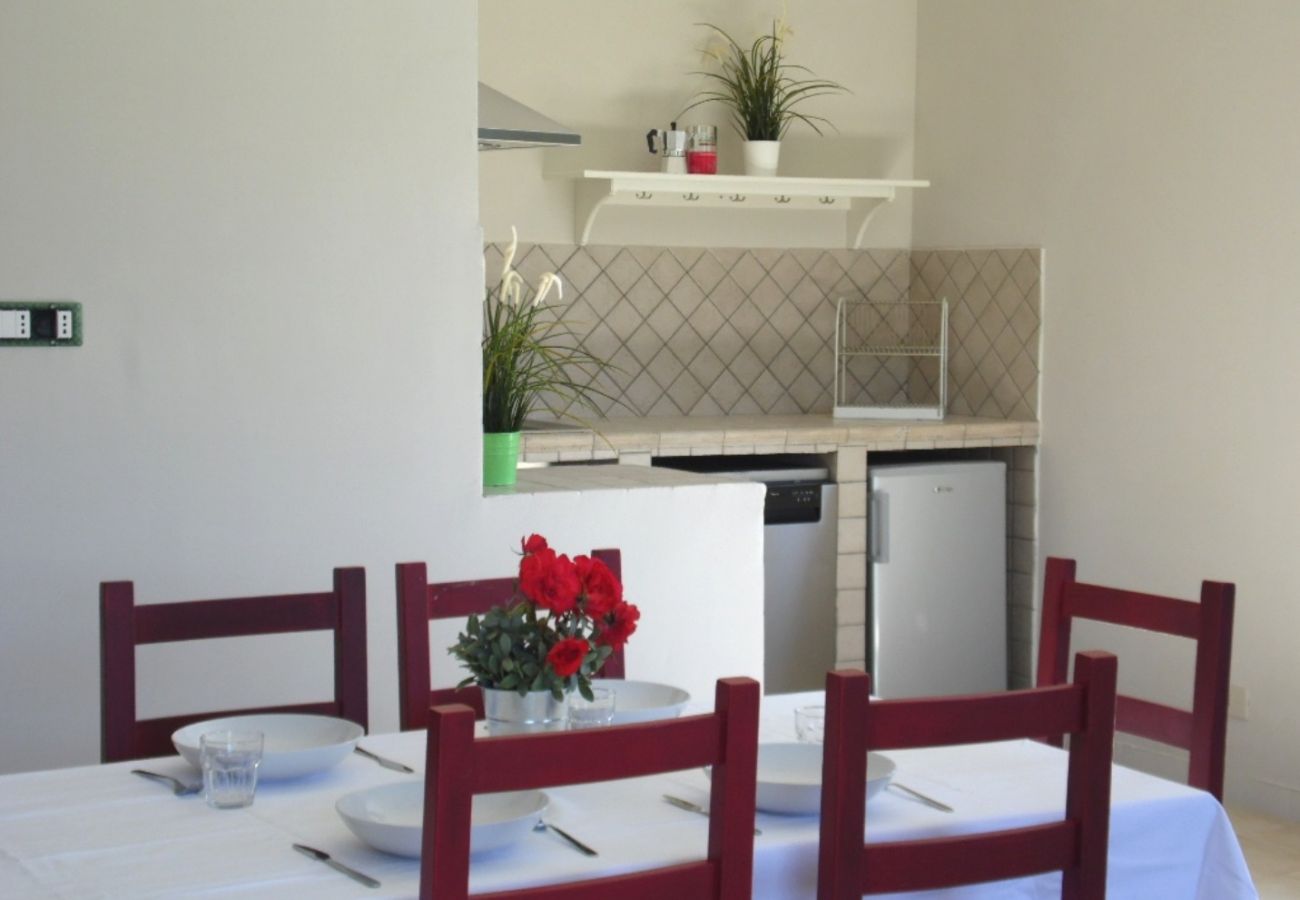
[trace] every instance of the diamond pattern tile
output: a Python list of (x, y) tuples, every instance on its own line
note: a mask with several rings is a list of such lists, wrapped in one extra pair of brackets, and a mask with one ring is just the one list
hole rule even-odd
[[(597, 401), (602, 414), (612, 416), (827, 412), (833, 406), (835, 301), (842, 296), (882, 301), (948, 299), (950, 306), (948, 378), (949, 408), (952, 413), (995, 416), (1036, 414), (1038, 391), (1042, 251), (1034, 248), (906, 251), (898, 250), (679, 248), (520, 244), (514, 265), (531, 285), (543, 271), (558, 271), (566, 290), (554, 313), (569, 323), (585, 348), (619, 368), (596, 377), (594, 385), (611, 396)], [(850, 402), (928, 402), (937, 390), (937, 364), (888, 358), (850, 371)], [(878, 324), (897, 339), (920, 340), (928, 326), (913, 318)], [(491, 243), (484, 248), (487, 286), (496, 286), (506, 247)]]
[(664, 251), (655, 260), (647, 270), (654, 283), (664, 292), (670, 292), (685, 274), (685, 270), (681, 264), (670, 252)]

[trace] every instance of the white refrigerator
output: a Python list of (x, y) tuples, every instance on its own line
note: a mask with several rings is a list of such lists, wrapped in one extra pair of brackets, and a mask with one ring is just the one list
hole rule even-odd
[(998, 691), (1007, 689), (1006, 610), (1006, 464), (994, 460), (870, 466), (869, 473), (869, 571), (867, 666), (872, 675), (874, 694), (890, 698)]

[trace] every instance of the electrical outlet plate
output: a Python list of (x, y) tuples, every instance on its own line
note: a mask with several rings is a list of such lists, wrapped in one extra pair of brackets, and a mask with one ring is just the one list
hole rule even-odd
[(1249, 719), (1249, 696), (1246, 686), (1238, 684), (1229, 684), (1229, 696), (1228, 713), (1230, 718), (1245, 721)]
[(0, 301), (0, 347), (21, 346), (47, 347), (54, 346), (80, 346), (82, 342), (82, 312), (80, 303), (71, 301)]

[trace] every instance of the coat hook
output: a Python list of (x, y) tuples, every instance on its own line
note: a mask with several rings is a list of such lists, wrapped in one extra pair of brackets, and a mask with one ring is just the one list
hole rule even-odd
[(823, 196), (819, 198), (819, 202), (824, 205), (833, 205), (836, 201), (834, 197), (827, 196)]
[(787, 204), (791, 202), (791, 197), (783, 195), (779, 195), (774, 198), (775, 202), (779, 204)]
[(696, 201), (700, 199), (700, 195), (693, 193), (687, 193), (682, 195), (683, 200), (690, 201)]
[(635, 198), (645, 200), (653, 198), (653, 193), (644, 191), (640, 191), (635, 194)]
[(745, 195), (737, 194), (733, 194), (728, 198), (733, 202), (743, 202), (747, 199)]

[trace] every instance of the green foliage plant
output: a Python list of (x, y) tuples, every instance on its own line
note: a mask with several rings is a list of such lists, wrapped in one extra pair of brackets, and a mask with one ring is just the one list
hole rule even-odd
[(555, 315), (544, 303), (553, 289), (562, 300), (563, 286), (560, 277), (551, 271), (542, 274), (530, 300), (523, 279), (511, 266), (518, 246), (514, 228), (497, 289), (486, 292), (482, 344), (483, 429), (487, 433), (519, 431), (525, 418), (539, 407), (558, 416), (573, 417), (566, 409), (574, 405), (598, 411), (597, 398), (613, 399), (593, 382), (601, 371), (612, 367), (584, 349), (569, 323)]
[(719, 26), (708, 23), (697, 23), (712, 31), (714, 39), (704, 53), (716, 64), (716, 70), (693, 72), (710, 80), (713, 86), (699, 92), (683, 113), (709, 101), (717, 101), (728, 109), (732, 125), (747, 140), (777, 141), (783, 138), (792, 123), (798, 121), (807, 125), (820, 135), (823, 125), (834, 127), (823, 117), (804, 113), (795, 107), (812, 98), (847, 91), (836, 82), (813, 77), (806, 67), (789, 63), (784, 59), (784, 41), (790, 30), (782, 20), (774, 20), (770, 32), (758, 36), (746, 49)]

